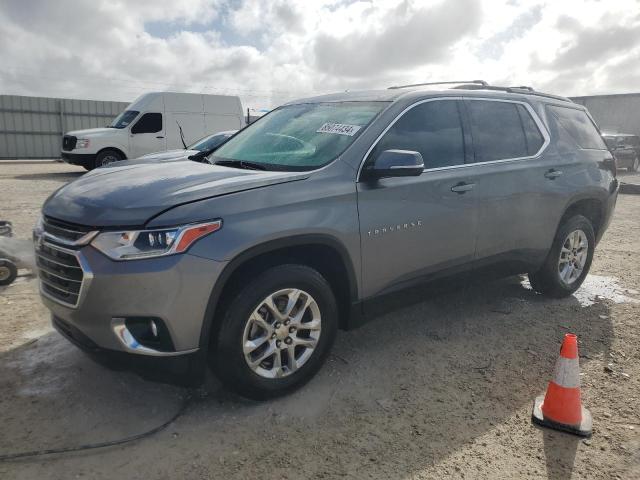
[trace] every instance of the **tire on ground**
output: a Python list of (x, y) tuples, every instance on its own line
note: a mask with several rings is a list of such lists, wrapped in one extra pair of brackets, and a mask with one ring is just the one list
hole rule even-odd
[[(246, 397), (259, 400), (275, 397), (289, 392), (301, 386), (313, 377), (323, 364), (334, 342), (338, 324), (338, 310), (334, 294), (326, 279), (317, 271), (307, 266), (291, 264), (286, 264), (268, 269), (236, 291), (221, 314), (221, 324), (210, 354), (210, 360), (212, 368), (227, 387)], [(304, 365), (290, 375), (273, 379), (264, 378), (252, 370), (245, 360), (242, 346), (244, 329), (250, 315), (268, 295), (285, 288), (296, 288), (306, 291), (315, 299), (320, 311), (321, 321), (321, 332), (314, 351)]]
[[(122, 155), (117, 151), (113, 149), (106, 149), (99, 152), (96, 156), (93, 167), (91, 168), (84, 167), (90, 170), (93, 168), (97, 168), (106, 164), (112, 163), (114, 161), (119, 161), (124, 159)], [(109, 160), (113, 158), (116, 160)]]
[[(595, 235), (592, 223), (585, 217), (581, 215), (575, 215), (563, 221), (558, 230), (551, 248), (547, 257), (541, 269), (536, 272), (530, 272), (528, 275), (532, 288), (536, 291), (547, 296), (555, 298), (560, 298), (569, 296), (580, 287), (587, 275), (591, 265), (593, 257), (595, 245)], [(587, 258), (583, 269), (580, 275), (576, 280), (569, 284), (565, 283), (561, 278), (558, 266), (561, 250), (565, 240), (570, 233), (577, 230), (582, 230), (585, 234), (588, 244)]]
[(16, 279), (17, 275), (17, 268), (15, 264), (9, 260), (4, 259), (0, 259), (0, 286), (5, 286), (10, 284)]

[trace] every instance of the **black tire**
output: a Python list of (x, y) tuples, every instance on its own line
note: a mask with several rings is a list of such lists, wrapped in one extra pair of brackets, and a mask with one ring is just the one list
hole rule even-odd
[(0, 286), (5, 286), (10, 284), (16, 279), (18, 271), (15, 264), (9, 260), (5, 259), (0, 259)]
[[(576, 215), (564, 221), (560, 226), (548, 255), (541, 269), (534, 273), (529, 273), (528, 275), (532, 288), (536, 291), (547, 296), (554, 298), (561, 298), (569, 296), (579, 288), (588, 274), (592, 262), (595, 245), (595, 235), (592, 223), (585, 217), (581, 215)], [(570, 233), (579, 230), (585, 234), (588, 244), (587, 257), (581, 274), (571, 283), (567, 283), (562, 279), (558, 268), (561, 250), (565, 241)]]
[(117, 151), (112, 149), (106, 149), (101, 151), (97, 154), (95, 159), (93, 168), (97, 168), (111, 163), (123, 160), (123, 156)]
[[(223, 313), (220, 327), (213, 350), (210, 354), (211, 366), (223, 383), (230, 389), (246, 397), (261, 400), (285, 394), (301, 386), (313, 377), (323, 364), (334, 342), (338, 324), (338, 309), (333, 291), (323, 276), (315, 270), (307, 266), (287, 264), (271, 268), (261, 274), (236, 292)], [(297, 370), (287, 376), (279, 378), (265, 378), (252, 370), (245, 359), (242, 346), (244, 330), (250, 315), (266, 297), (275, 292), (288, 288), (299, 289), (309, 293), (315, 300), (319, 308), (321, 319), (321, 329), (317, 344), (306, 362)]]
[(640, 161), (639, 157), (636, 156), (633, 161), (631, 165), (628, 169), (629, 172), (636, 172), (639, 170), (640, 166)]

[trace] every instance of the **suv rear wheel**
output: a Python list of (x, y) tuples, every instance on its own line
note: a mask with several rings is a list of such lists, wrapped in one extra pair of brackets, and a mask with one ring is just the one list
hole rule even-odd
[(211, 360), (215, 371), (226, 386), (242, 395), (256, 399), (263, 399), (283, 394), (304, 384), (319, 370), (332, 346), (337, 329), (338, 311), (334, 295), (327, 281), (314, 269), (300, 265), (282, 265), (265, 271), (241, 289), (226, 308)]
[(532, 288), (536, 291), (552, 297), (559, 298), (569, 296), (580, 287), (588, 273), (592, 261), (595, 245), (595, 236), (592, 224), (587, 218), (581, 215), (577, 215), (570, 218), (561, 225), (557, 233), (550, 251), (542, 268), (538, 272), (528, 274)]

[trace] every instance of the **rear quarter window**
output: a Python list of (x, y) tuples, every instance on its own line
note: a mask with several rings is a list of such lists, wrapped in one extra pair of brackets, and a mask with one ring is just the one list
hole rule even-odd
[(563, 133), (569, 136), (580, 148), (587, 149), (591, 149), (606, 150), (607, 148), (596, 127), (586, 113), (582, 110), (552, 105), (547, 105), (547, 111), (552, 120), (554, 120), (558, 127), (558, 135), (562, 139)]
[[(526, 109), (519, 104), (505, 101), (473, 100), (466, 101), (470, 119), (475, 155), (475, 162), (484, 162), (527, 157), (536, 153), (545, 141)], [(524, 110), (524, 114), (520, 109)]]

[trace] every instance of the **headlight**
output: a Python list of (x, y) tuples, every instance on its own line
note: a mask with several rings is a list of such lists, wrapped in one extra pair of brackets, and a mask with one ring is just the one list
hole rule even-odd
[(78, 149), (82, 148), (86, 148), (89, 146), (90, 142), (90, 140), (88, 139), (77, 139), (75, 148)]
[(109, 257), (115, 260), (130, 260), (170, 255), (184, 252), (199, 239), (220, 229), (222, 225), (222, 219), (213, 222), (194, 224), (171, 228), (133, 231), (117, 231), (100, 233), (90, 244)]

